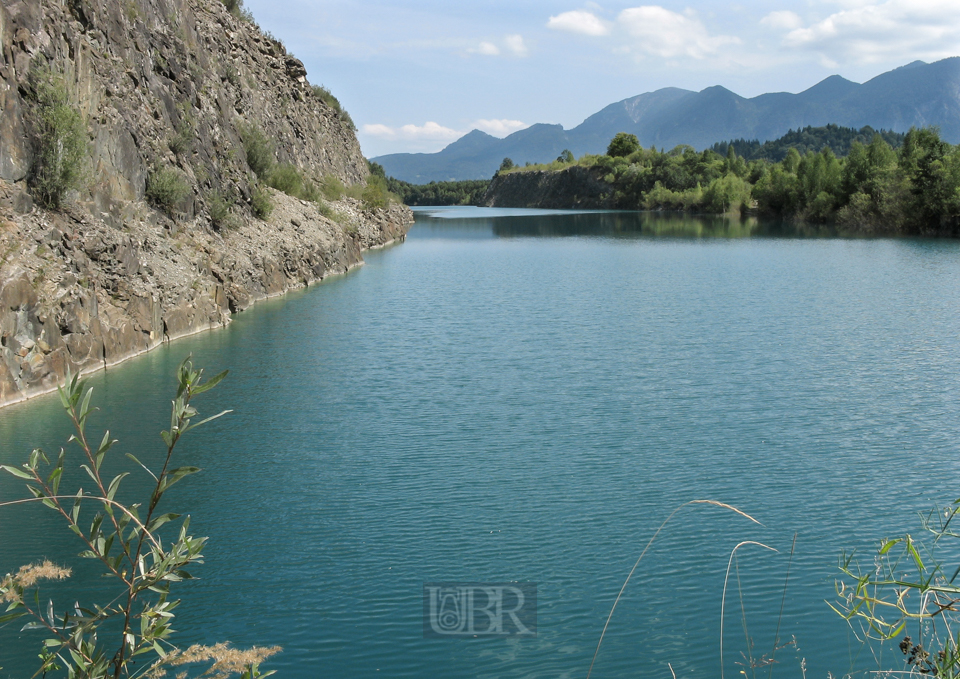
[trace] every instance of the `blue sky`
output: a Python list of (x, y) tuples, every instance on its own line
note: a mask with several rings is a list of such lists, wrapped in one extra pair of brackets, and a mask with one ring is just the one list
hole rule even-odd
[(354, 118), (364, 153), (369, 157), (391, 152), (435, 152), (475, 127), (500, 137), (535, 122), (561, 123), (568, 129), (612, 102), (667, 86), (697, 90), (719, 84), (747, 97), (771, 91), (799, 92), (836, 73), (858, 83), (916, 59), (931, 61), (960, 54), (960, 0), (795, 0), (780, 2), (747, 1), (722, 4), (697, 1), (645, 5), (637, 1), (579, 2), (504, 0), (386, 2), (379, 0), (247, 0), (246, 4), (262, 27), (270, 31), (306, 64), (311, 83), (328, 85)]

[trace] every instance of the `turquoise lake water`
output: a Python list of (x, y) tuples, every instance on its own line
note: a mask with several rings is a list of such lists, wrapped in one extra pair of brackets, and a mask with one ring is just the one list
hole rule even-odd
[[(758, 518), (764, 528), (716, 507), (688, 507), (677, 514), (645, 557), (619, 604), (594, 668), (593, 677), (719, 677), (721, 591), (730, 551), (742, 540), (758, 540), (781, 551), (741, 547), (738, 558), (743, 607), (732, 576), (724, 624), (724, 673), (735, 677), (751, 638), (758, 657), (773, 645), (793, 535), (797, 535), (779, 637), (797, 644), (778, 651), (773, 676), (819, 678), (878, 666), (823, 600), (833, 600), (837, 558), (842, 548), (870, 549), (882, 537), (919, 529), (916, 512), (960, 497), (960, 242), (944, 240), (844, 239), (816, 230), (627, 213), (558, 213), (464, 208), (421, 211), (406, 243), (365, 255), (367, 265), (342, 278), (256, 306), (225, 329), (185, 339), (89, 379), (101, 411), (89, 425), (118, 437), (116, 468), (128, 468), (123, 453), (159, 460), (176, 365), (188, 352), (211, 373), (228, 368), (232, 374), (217, 390), (196, 401), (202, 414), (232, 407), (235, 413), (187, 436), (179, 460), (204, 468), (169, 494), (168, 511), (189, 511), (195, 534), (211, 537), (199, 580), (181, 585), (177, 641), (284, 646), (284, 652), (267, 665), (284, 677), (585, 677), (609, 608), (647, 540), (672, 510), (689, 499), (725, 501)], [(424, 581), (531, 581), (539, 584), (537, 638), (423, 639), (421, 590)], [(51, 512), (36, 507), (0, 510), (0, 574), (45, 556), (76, 567), (71, 582), (43, 589), (61, 603), (102, 601), (92, 565), (72, 558), (81, 548)], [(57, 450), (70, 432), (55, 395), (0, 410), (0, 464), (19, 464), (33, 446)], [(40, 636), (0, 629), (0, 678), (32, 675)], [(0, 477), (0, 502), (22, 495), (21, 483)], [(128, 479), (126, 500), (147, 488), (143, 472)], [(892, 652), (883, 664), (901, 666)]]

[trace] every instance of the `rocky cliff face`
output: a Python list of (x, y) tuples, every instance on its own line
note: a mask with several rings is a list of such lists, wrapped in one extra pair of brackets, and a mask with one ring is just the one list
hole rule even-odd
[[(255, 183), (240, 138), (241, 130), (256, 129), (275, 144), (277, 162), (291, 165), (313, 183), (332, 176), (348, 187), (364, 183), (369, 172), (350, 123), (313, 93), (302, 63), (249, 22), (229, 14), (220, 0), (0, 0), (0, 406), (53, 389), (67, 371), (104, 368), (177, 337), (228, 323), (231, 315), (260, 299), (345, 271), (362, 262), (362, 250), (403, 239), (412, 217), (406, 207), (370, 208), (357, 199), (304, 201), (267, 188), (276, 208), (265, 222), (253, 217), (249, 205)], [(64, 77), (70, 102), (81, 112), (87, 135), (84, 180), (59, 211), (35, 207), (27, 184), (34, 157), (29, 124), (28, 80), (31, 69), (44, 64)], [(174, 169), (190, 186), (185, 197), (163, 213), (145, 202), (148, 177), (159, 169)], [(209, 213), (218, 199), (232, 206), (228, 227), (215, 228)]]
[(616, 207), (613, 198), (613, 187), (602, 179), (600, 170), (574, 165), (558, 171), (517, 171), (495, 175), (481, 203), (484, 207), (517, 207), (551, 209), (610, 209)]

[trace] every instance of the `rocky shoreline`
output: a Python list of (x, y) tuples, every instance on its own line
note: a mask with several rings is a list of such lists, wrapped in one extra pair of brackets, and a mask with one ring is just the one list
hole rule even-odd
[(69, 370), (87, 372), (108, 368), (178, 338), (227, 325), (233, 315), (258, 302), (345, 272), (363, 263), (362, 251), (403, 240), (413, 218), (407, 208), (397, 205), (385, 210), (363, 210), (357, 201), (346, 199), (334, 205), (354, 222), (346, 228), (320, 215), (315, 205), (274, 192), (276, 207), (267, 224), (253, 219), (224, 234), (180, 224), (177, 229), (156, 229), (150, 222), (135, 222), (120, 231), (75, 209), (58, 213), (35, 210), (27, 215), (10, 214), (10, 186), (0, 183), (0, 252), (9, 253), (0, 267), (0, 407), (53, 391)]

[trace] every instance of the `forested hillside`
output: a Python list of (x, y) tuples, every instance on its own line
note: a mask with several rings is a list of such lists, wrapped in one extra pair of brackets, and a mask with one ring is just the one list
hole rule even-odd
[(884, 130), (875, 130), (869, 126), (857, 129), (830, 124), (822, 127), (806, 127), (802, 129), (792, 130), (778, 139), (762, 143), (758, 140), (739, 139), (715, 144), (710, 149), (719, 155), (727, 156), (729, 146), (733, 146), (736, 153), (748, 160), (767, 160), (775, 162), (783, 161), (790, 148), (795, 149), (802, 155), (810, 151), (817, 152), (829, 147), (837, 156), (848, 156), (854, 142), (869, 144), (878, 133), (895, 150), (902, 145), (905, 134)]

